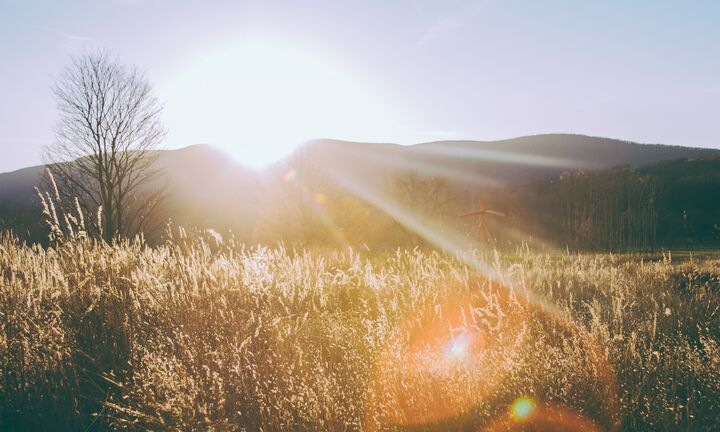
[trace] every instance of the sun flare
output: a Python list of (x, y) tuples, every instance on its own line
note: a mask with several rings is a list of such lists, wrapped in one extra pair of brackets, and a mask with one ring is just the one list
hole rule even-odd
[(295, 146), (309, 139), (332, 137), (341, 139), (373, 141), (393, 139), (403, 124), (400, 116), (365, 83), (331, 62), (309, 51), (286, 44), (282, 45), (263, 42), (248, 42), (222, 48), (207, 56), (193, 62), (182, 70), (162, 92), (167, 102), (166, 120), (171, 134), (167, 140), (174, 145), (187, 145), (197, 143), (208, 143), (219, 147), (236, 157), (240, 162), (259, 167), (265, 166), (289, 153)]

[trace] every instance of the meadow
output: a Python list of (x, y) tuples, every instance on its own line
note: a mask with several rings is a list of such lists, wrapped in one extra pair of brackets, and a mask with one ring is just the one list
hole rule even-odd
[(282, 248), (247, 247), (212, 232), (177, 232), (152, 248), (139, 238), (110, 244), (80, 237), (45, 248), (26, 246), (6, 232), (0, 240), (0, 431), (199, 430), (226, 431), (527, 430), (719, 430), (720, 421), (720, 258), (674, 259), (668, 254), (658, 259), (608, 254), (545, 254), (521, 249), (512, 253), (478, 252), (474, 258), (488, 270), (483, 273), (448, 254), (418, 249), (378, 253), (344, 250), (312, 252)]

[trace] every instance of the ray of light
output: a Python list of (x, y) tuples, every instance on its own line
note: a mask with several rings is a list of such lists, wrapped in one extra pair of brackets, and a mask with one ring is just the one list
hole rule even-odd
[(526, 153), (485, 149), (477, 147), (472, 148), (449, 145), (438, 146), (428, 145), (415, 146), (414, 150), (420, 153), (431, 155), (449, 156), (458, 158), (523, 165), (562, 168), (593, 168), (593, 165), (584, 161), (555, 157), (552, 157)]
[[(331, 167), (325, 167), (324, 170), (327, 175), (352, 194), (384, 212), (406, 228), (420, 236), (434, 246), (452, 255), (457, 259), (484, 276), (504, 283), (497, 269), (478, 259), (477, 251), (488, 250), (477, 242), (463, 236), (454, 230), (449, 229), (441, 223), (432, 219), (416, 213), (402, 205), (354, 179), (346, 172), (342, 172)], [(559, 313), (558, 309), (531, 293), (526, 291), (522, 293), (538, 305), (541, 305), (543, 310)]]
[(305, 185), (301, 176), (295, 169), (289, 169), (283, 176), (283, 181), (287, 183), (293, 183), (297, 185), (305, 202), (307, 202), (319, 218), (321, 223), (326, 227), (332, 236), (336, 243), (344, 247), (348, 247), (349, 243), (341, 230), (329, 215), (323, 206), (328, 200), (327, 196), (322, 191), (312, 191)]
[[(496, 267), (486, 264), (477, 255), (480, 245), (446, 229), (438, 222), (414, 213), (392, 199), (352, 178), (350, 173), (331, 168), (325, 168), (327, 175), (352, 194), (386, 213), (403, 226), (419, 235), (434, 246), (451, 254), (491, 283), (498, 303), (506, 312), (515, 310), (513, 319), (505, 318), (504, 329), (473, 330), (465, 324), (465, 308), (472, 315), (474, 300), (470, 298), (449, 299), (439, 306), (453, 312), (439, 321), (435, 311), (410, 311), (408, 319), (401, 321), (400, 335), (404, 334), (403, 325), (420, 322), (420, 328), (410, 331), (416, 333), (415, 339), (391, 342), (376, 369), (378, 376), (372, 385), (379, 386), (372, 393), (383, 394), (386, 390), (396, 407), (388, 412), (370, 412), (369, 430), (380, 430), (382, 425), (411, 425), (434, 424), (461, 416), (482, 400), (485, 394), (500, 384), (511, 370), (522, 345), (527, 342), (523, 327), (538, 315), (557, 323), (569, 335), (574, 335), (580, 339), (604, 386), (610, 419), (616, 415), (617, 407), (614, 376), (594, 342), (581, 327), (571, 321), (555, 307), (531, 292), (522, 284), (522, 289), (509, 285)], [(538, 419), (545, 425), (562, 427), (563, 416), (558, 417), (555, 410), (542, 410), (543, 417), (535, 416), (535, 405), (522, 401), (514, 408), (511, 426)], [(506, 337), (505, 349), (493, 342), (499, 335), (498, 331), (506, 336), (515, 335), (513, 343)], [(594, 423), (580, 419), (578, 425), (585, 426)], [(454, 334), (453, 328), (466, 328), (459, 334)], [(457, 379), (465, 383), (461, 389), (455, 384)], [(487, 368), (493, 361), (502, 367)], [(488, 355), (498, 357), (488, 363)], [(423, 317), (432, 317), (430, 323)]]
[(474, 172), (449, 168), (445, 165), (429, 162), (409, 159), (400, 155), (384, 154), (378, 154), (374, 152), (360, 151), (343, 148), (340, 152), (340, 157), (355, 161), (366, 161), (371, 166), (377, 169), (389, 168), (409, 170), (420, 172), (425, 175), (445, 177), (460, 181), (464, 183), (479, 186), (497, 186), (501, 184), (497, 179)]

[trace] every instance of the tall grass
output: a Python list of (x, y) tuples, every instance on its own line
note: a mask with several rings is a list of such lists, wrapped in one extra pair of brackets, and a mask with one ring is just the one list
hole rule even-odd
[[(312, 430), (462, 430), (507, 429), (508, 408), (520, 397), (530, 398), (553, 416), (604, 430), (719, 430), (720, 418), (720, 261), (709, 259), (681, 263), (605, 255), (550, 256), (526, 252), (511, 256), (482, 256), (500, 276), (493, 282), (447, 256), (415, 250), (364, 258), (352, 252), (316, 254), (258, 247), (248, 249), (214, 233), (176, 234), (163, 245), (149, 248), (140, 239), (108, 245), (85, 238), (73, 238), (46, 249), (22, 245), (6, 233), (0, 239), (0, 430), (184, 430), (247, 431)], [(438, 352), (434, 338), (471, 331), (483, 338), (482, 348), (471, 352), (483, 361), (435, 368), (449, 352)]]

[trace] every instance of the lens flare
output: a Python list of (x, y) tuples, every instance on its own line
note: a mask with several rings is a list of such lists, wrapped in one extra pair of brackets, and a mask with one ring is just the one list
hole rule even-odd
[[(449, 282), (437, 286), (436, 303), (410, 306), (379, 356), (367, 395), (365, 423), (369, 431), (397, 428), (411, 430), (429, 428), (433, 430), (466, 428), (487, 422), (480, 413), (488, 406), (508, 406), (501, 418), (490, 422), (487, 431), (521, 430), (527, 425), (532, 430), (599, 430), (597, 423), (612, 431), (618, 424), (617, 394), (615, 382), (606, 361), (590, 338), (577, 326), (532, 302), (530, 297), (521, 295), (489, 278), (472, 275), (466, 282)], [(519, 375), (532, 373), (535, 349), (554, 349), (568, 341), (579, 344), (584, 364), (590, 365), (602, 390), (599, 402), (591, 407), (583, 407), (593, 412), (593, 419), (585, 418), (574, 409), (546, 406), (533, 396), (524, 395), (508, 400), (505, 393)], [(536, 382), (541, 383), (544, 377), (538, 376)]]
[(388, 425), (406, 427), (434, 424), (468, 413), (473, 407), (490, 396), (507, 377), (526, 340), (525, 324), (529, 310), (509, 290), (493, 285), (486, 278), (477, 284), (497, 287), (483, 295), (469, 292), (448, 297), (421, 309), (411, 309), (387, 344), (376, 367), (371, 394), (375, 397), (367, 405), (378, 410), (368, 414), (369, 423), (376, 422), (368, 430), (376, 430)]
[(446, 358), (449, 360), (461, 360), (467, 358), (469, 342), (470, 342), (468, 334), (464, 334), (450, 341), (448, 344), (446, 352)]
[[(318, 220), (332, 237), (336, 244), (342, 247), (347, 247), (349, 244), (342, 231), (335, 222), (328, 212), (325, 207), (330, 200), (329, 196), (323, 192), (319, 191), (314, 191), (302, 174), (301, 171), (295, 168), (290, 168), (285, 171), (278, 173), (277, 181), (284, 183), (284, 187), (290, 187), (293, 192), (293, 199), (299, 198), (314, 212)], [(273, 201), (269, 199), (264, 210), (270, 209)]]
[(535, 412), (536, 407), (536, 403), (532, 398), (528, 397), (521, 397), (514, 401), (510, 408), (510, 413), (511, 417), (517, 421), (523, 421), (529, 419), (531, 415)]
[(534, 399), (527, 397), (521, 397), (512, 404), (507, 414), (496, 419), (480, 430), (483, 432), (497, 432), (532, 431), (555, 432), (598, 432), (602, 430), (597, 423), (578, 412), (562, 407), (539, 404)]
[(324, 193), (320, 192), (316, 192), (314, 195), (314, 199), (315, 201), (318, 205), (322, 205), (326, 204), (328, 199), (326, 195)]
[(283, 177), (283, 181), (287, 183), (291, 182), (295, 180), (297, 176), (297, 172), (295, 169), (291, 169), (287, 171)]

